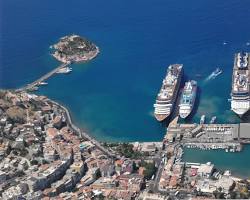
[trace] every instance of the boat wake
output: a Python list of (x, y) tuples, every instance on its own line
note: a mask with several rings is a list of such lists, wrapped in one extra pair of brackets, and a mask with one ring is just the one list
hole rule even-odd
[(209, 81), (214, 79), (222, 73), (222, 70), (220, 68), (216, 68), (216, 70), (211, 73), (205, 80), (205, 82)]

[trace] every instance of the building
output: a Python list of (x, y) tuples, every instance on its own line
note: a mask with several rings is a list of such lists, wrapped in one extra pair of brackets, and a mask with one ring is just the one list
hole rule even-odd
[(212, 164), (209, 162), (205, 164), (201, 164), (198, 169), (197, 172), (198, 175), (202, 177), (206, 177), (209, 178), (211, 176), (214, 169), (214, 164)]

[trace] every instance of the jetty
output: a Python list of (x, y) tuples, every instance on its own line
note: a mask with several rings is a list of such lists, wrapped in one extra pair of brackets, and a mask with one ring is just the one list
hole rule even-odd
[(27, 85), (16, 90), (16, 92), (28, 91), (33, 90), (37, 87), (38, 87), (41, 82), (43, 82), (55, 74), (62, 69), (69, 66), (71, 63), (67, 62), (69, 63), (63, 63), (56, 68), (49, 72), (44, 75), (33, 82), (29, 84), (27, 84)]

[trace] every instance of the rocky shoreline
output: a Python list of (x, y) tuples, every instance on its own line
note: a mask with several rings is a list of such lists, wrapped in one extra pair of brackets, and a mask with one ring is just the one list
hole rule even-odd
[(88, 40), (78, 35), (71, 35), (63, 37), (59, 40), (59, 42), (52, 46), (53, 51), (52, 56), (59, 61), (65, 63), (71, 63), (75, 62), (76, 63), (89, 61), (93, 59), (98, 55), (100, 51), (98, 47), (95, 44)]

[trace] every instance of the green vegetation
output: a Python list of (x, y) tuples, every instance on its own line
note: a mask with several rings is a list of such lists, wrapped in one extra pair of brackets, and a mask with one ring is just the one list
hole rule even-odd
[(136, 159), (141, 158), (145, 156), (143, 153), (136, 151), (133, 150), (133, 145), (128, 143), (124, 143), (120, 144), (120, 145), (116, 147), (116, 151), (121, 155), (127, 158)]
[(154, 161), (153, 163), (148, 163), (144, 161), (142, 161), (141, 166), (142, 167), (144, 167), (145, 168), (144, 175), (146, 179), (151, 179), (151, 177), (156, 173), (157, 167), (156, 169)]
[(245, 199), (249, 199), (250, 198), (250, 194), (247, 187), (243, 187), (240, 191), (240, 198)]
[(98, 48), (90, 41), (85, 38), (81, 37), (77, 35), (72, 35), (61, 38), (60, 41), (56, 44), (54, 46), (55, 53), (54, 51), (54, 56), (59, 59), (66, 59), (69, 61), (77, 61), (78, 59), (83, 60), (87, 59), (83, 57), (85, 57), (88, 53), (98, 51)]
[(26, 119), (26, 111), (22, 108), (17, 106), (13, 106), (13, 107), (8, 108), (6, 112), (6, 113), (11, 120), (15, 123), (24, 123)]

